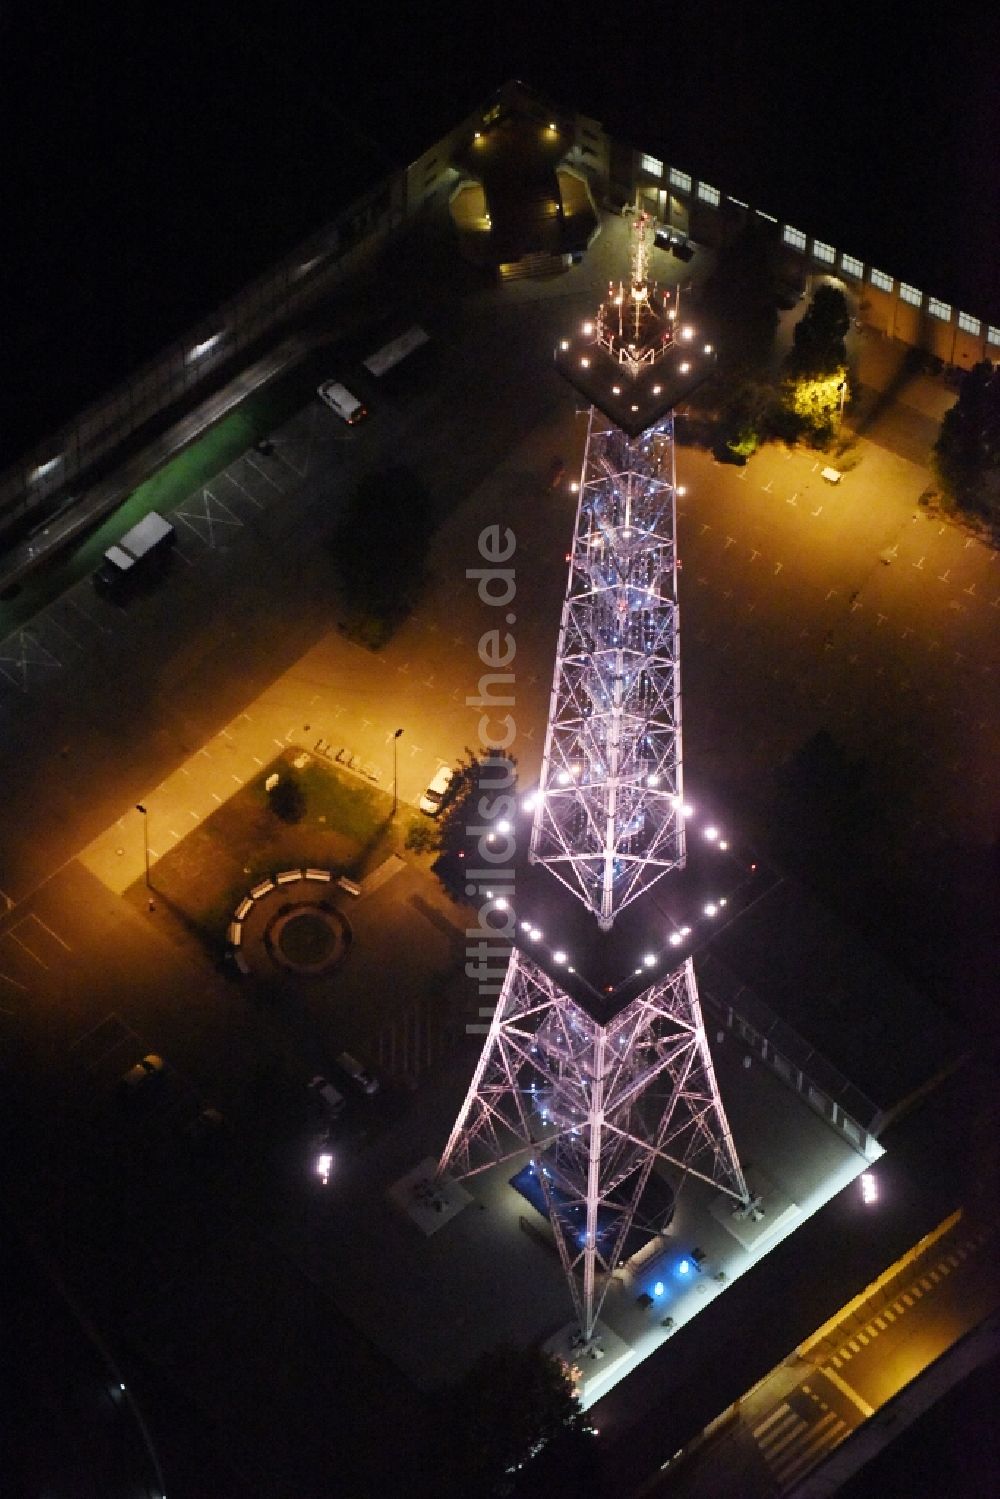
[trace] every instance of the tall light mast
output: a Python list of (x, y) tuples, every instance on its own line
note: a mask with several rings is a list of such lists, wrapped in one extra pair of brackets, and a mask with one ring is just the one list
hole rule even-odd
[(479, 1064), (438, 1167), (462, 1177), (524, 1155), (551, 1223), (585, 1342), (591, 1342), (610, 1275), (657, 1213), (652, 1188), (665, 1178), (700, 1177), (731, 1197), (738, 1214), (753, 1207), (717, 1087), (691, 959), (668, 947), (663, 918), (647, 898), (653, 884), (685, 864), (677, 582), (674, 407), (709, 375), (714, 353), (679, 319), (676, 295), (649, 282), (648, 270), (652, 220), (636, 210), (630, 227), (630, 280), (609, 286), (606, 302), (556, 352), (556, 367), (590, 404), (569, 575), (562, 611), (542, 768), (532, 824), (528, 877), (518, 888), (515, 946)]

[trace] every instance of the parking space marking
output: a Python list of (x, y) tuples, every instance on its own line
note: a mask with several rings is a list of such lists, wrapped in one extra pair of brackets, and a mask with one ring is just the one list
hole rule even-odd
[(69, 944), (63, 939), (36, 914), (32, 913), (30, 919), (34, 920), (39, 926), (68, 952), (73, 950)]

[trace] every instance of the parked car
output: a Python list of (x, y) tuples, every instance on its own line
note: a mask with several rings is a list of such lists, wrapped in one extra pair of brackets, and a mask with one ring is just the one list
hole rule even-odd
[(368, 414), (367, 409), (357, 396), (341, 382), (330, 380), (318, 386), (318, 395), (331, 410), (347, 424), (353, 425), (364, 419)]
[(373, 1095), (379, 1091), (379, 1080), (363, 1066), (352, 1054), (343, 1051), (336, 1059), (339, 1067), (365, 1094)]
[(444, 797), (454, 776), (454, 772), (450, 767), (441, 766), (435, 774), (421, 798), (418, 804), (420, 810), (430, 816), (436, 816), (440, 813)]
[(323, 1112), (332, 1120), (337, 1118), (346, 1108), (346, 1099), (328, 1079), (321, 1075), (317, 1075), (310, 1082), (308, 1086)]
[(138, 1062), (120, 1078), (120, 1086), (125, 1095), (133, 1095), (153, 1081), (162, 1077), (164, 1072), (164, 1063), (162, 1058), (155, 1054), (149, 1054)]

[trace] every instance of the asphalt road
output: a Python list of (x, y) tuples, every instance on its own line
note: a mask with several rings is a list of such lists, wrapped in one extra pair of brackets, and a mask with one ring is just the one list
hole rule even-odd
[(850, 1305), (818, 1342), (782, 1362), (740, 1400), (733, 1417), (704, 1445), (669, 1466), (660, 1480), (643, 1492), (682, 1499), (712, 1499), (737, 1481), (742, 1499), (769, 1499), (790, 1489), (869, 1416), (995, 1308), (1000, 1289), (992, 1260), (992, 1233), (962, 1220), (911, 1261), (902, 1265), (858, 1305)]

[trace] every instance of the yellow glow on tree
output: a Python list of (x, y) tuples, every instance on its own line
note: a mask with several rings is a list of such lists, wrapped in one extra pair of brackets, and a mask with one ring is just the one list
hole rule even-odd
[(792, 391), (792, 406), (795, 413), (816, 430), (831, 427), (846, 395), (847, 367), (842, 367), (832, 373), (821, 376), (800, 376), (794, 381)]

